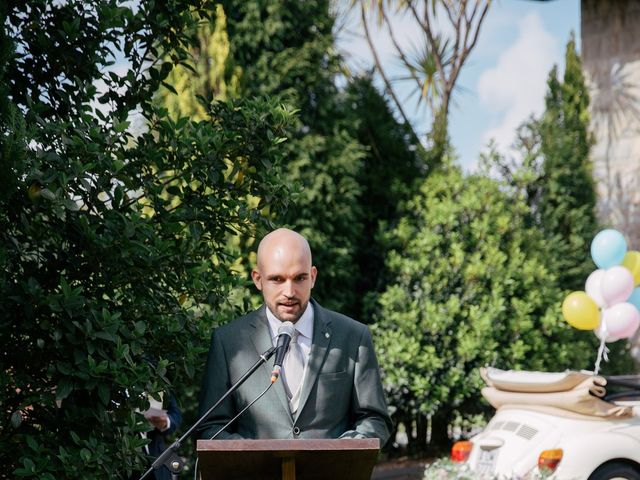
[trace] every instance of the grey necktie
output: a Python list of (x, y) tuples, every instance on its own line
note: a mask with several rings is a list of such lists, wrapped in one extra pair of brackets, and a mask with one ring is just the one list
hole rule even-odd
[(283, 363), (283, 378), (286, 388), (287, 394), (290, 400), (292, 413), (297, 410), (297, 401), (299, 397), (299, 390), (302, 382), (304, 370), (304, 359), (302, 351), (298, 342), (299, 333), (296, 329)]

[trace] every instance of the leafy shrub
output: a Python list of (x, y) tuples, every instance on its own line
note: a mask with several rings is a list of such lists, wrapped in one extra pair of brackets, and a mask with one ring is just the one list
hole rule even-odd
[(146, 408), (146, 395), (168, 390), (190, 392), (213, 326), (222, 319), (229, 291), (244, 281), (233, 274), (231, 256), (226, 248), (228, 235), (253, 232), (266, 224), (268, 214), (285, 208), (287, 188), (278, 180), (283, 134), (291, 121), (289, 112), (271, 101), (256, 99), (224, 103), (202, 102), (207, 118), (197, 122), (184, 118), (173, 120), (151, 100), (173, 64), (185, 60), (190, 39), (182, 33), (211, 10), (205, 1), (183, 1), (126, 3), (34, 0), (1, 5), (0, 17), (6, 30), (0, 40), (0, 131), (3, 142), (0, 168), (7, 180), (0, 196), (0, 331), (7, 347), (0, 354), (0, 457), (6, 471), (20, 477), (55, 478), (123, 478), (146, 467), (141, 450), (148, 424), (135, 410)]

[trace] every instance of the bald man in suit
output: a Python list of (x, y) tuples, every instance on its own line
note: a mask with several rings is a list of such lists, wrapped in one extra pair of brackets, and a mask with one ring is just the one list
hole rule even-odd
[[(200, 401), (200, 415), (204, 414), (257, 360), (262, 353), (276, 344), (280, 322), (291, 321), (296, 329), (288, 355), (292, 354), (295, 342), (302, 373), (299, 379), (287, 379), (287, 359), (285, 363), (282, 381), (277, 381), (268, 392), (216, 438), (225, 439), (360, 438), (379, 438), (382, 446), (388, 440), (392, 426), (383, 392), (378, 366), (369, 331), (366, 326), (344, 315), (325, 309), (310, 297), (318, 271), (312, 264), (311, 250), (305, 238), (289, 229), (278, 229), (265, 236), (258, 248), (257, 264), (251, 273), (254, 284), (262, 292), (264, 303), (262, 307), (215, 330), (212, 335)], [(200, 438), (210, 438), (244, 407), (252, 401), (269, 385), (273, 360), (267, 365), (263, 365), (201, 425)]]

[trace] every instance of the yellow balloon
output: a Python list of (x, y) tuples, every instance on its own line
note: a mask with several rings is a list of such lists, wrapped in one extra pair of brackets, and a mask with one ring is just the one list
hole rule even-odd
[(632, 274), (634, 279), (634, 286), (640, 284), (640, 252), (636, 251), (630, 251), (626, 253), (622, 263), (622, 266), (626, 267)]
[(600, 323), (600, 314), (598, 306), (592, 298), (582, 291), (577, 291), (569, 294), (565, 299), (562, 305), (562, 312), (565, 319), (571, 326), (581, 330), (591, 330), (597, 328)]

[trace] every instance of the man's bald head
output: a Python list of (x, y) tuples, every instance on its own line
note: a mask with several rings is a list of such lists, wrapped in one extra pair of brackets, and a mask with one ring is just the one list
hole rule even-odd
[(252, 270), (252, 278), (256, 286), (262, 293), (266, 304), (273, 314), (282, 321), (291, 321), (295, 323), (300, 317), (308, 305), (311, 290), (314, 286), (317, 270), (312, 264), (311, 249), (306, 239), (298, 233), (288, 229), (280, 228), (269, 233), (263, 238), (258, 247), (256, 268)]
[(312, 256), (310, 247), (305, 237), (295, 231), (285, 228), (279, 228), (269, 233), (260, 241), (257, 252), (257, 265), (259, 269), (266, 259), (276, 255), (297, 255), (308, 258), (309, 267), (311, 267), (312, 261)]

